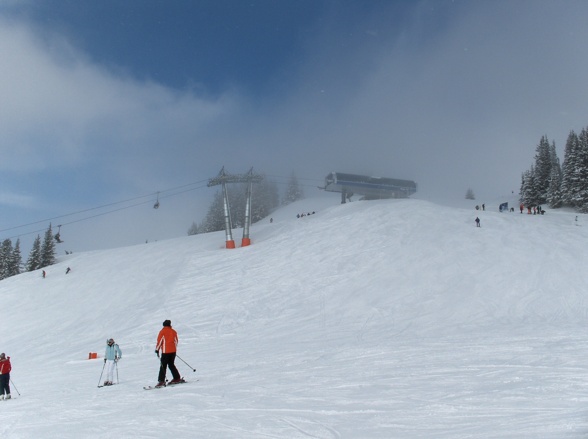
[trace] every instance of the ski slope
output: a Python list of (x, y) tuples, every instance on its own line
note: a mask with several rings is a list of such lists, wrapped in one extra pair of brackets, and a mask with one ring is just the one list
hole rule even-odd
[[(185, 237), (136, 246), (64, 256), (42, 276), (39, 270), (0, 281), (2, 308), (0, 350), (11, 357), (14, 400), (0, 402), (0, 435), (4, 438), (323, 438), (453, 438), (586, 438), (588, 434), (588, 271), (588, 227), (585, 216), (568, 211), (549, 211), (543, 216), (498, 212), (498, 203), (487, 203), (486, 211), (441, 205), (419, 199), (354, 202), (343, 205), (331, 197), (303, 200), (283, 208), (251, 228), (253, 246), (224, 250), (224, 232)], [(156, 336), (164, 319), (170, 319), (180, 338), (179, 356), (197, 371), (177, 359), (178, 370), (191, 383), (147, 392), (142, 387), (156, 383), (159, 362), (154, 352)], [(119, 385), (98, 389), (106, 338), (114, 338), (124, 352), (118, 368)], [(298, 219), (295, 214), (313, 211), (317, 213)], [(98, 352), (98, 360), (87, 360), (89, 352)], [(475, 228), (474, 217), (481, 218), (481, 228)], [(241, 229), (233, 235), (239, 245)]]

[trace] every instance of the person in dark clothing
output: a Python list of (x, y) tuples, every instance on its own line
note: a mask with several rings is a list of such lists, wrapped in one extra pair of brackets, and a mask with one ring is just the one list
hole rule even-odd
[(165, 380), (166, 372), (168, 368), (172, 374), (173, 379), (168, 384), (174, 384), (184, 382), (174, 363), (175, 361), (176, 353), (178, 342), (178, 336), (176, 331), (171, 326), (171, 321), (166, 319), (163, 323), (163, 327), (158, 334), (155, 353), (160, 357), (160, 368), (158, 376), (158, 383), (155, 387), (162, 387), (166, 385)]
[(476, 216), (475, 223), (476, 221), (476, 226), (479, 227), (480, 227), (480, 219), (477, 217)]

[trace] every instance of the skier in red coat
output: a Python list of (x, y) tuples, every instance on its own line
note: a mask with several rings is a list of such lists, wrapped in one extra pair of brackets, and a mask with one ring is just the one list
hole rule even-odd
[(1, 353), (0, 356), (0, 399), (11, 399), (10, 389), (9, 385), (10, 379), (10, 374), (11, 368), (10, 357), (6, 357), (5, 353)]
[(161, 387), (165, 386), (166, 369), (169, 368), (173, 378), (170, 382), (170, 384), (174, 384), (184, 382), (174, 363), (176, 355), (176, 351), (178, 343), (178, 336), (176, 331), (171, 326), (171, 321), (166, 319), (163, 323), (163, 327), (158, 334), (156, 347), (155, 351), (159, 358), (161, 352), (160, 363), (161, 361), (158, 377), (158, 383), (155, 387)]

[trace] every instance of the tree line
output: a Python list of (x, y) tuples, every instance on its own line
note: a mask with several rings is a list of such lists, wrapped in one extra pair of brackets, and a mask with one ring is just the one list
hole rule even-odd
[(23, 262), (20, 247), (20, 239), (17, 239), (14, 245), (10, 239), (5, 239), (0, 248), (0, 280), (19, 274), (23, 272), (32, 271), (46, 267), (55, 264), (56, 260), (55, 251), (55, 238), (52, 231), (51, 223), (44, 235), (44, 239), (37, 235), (25, 264)]
[[(254, 223), (270, 215), (280, 204), (280, 199), (278, 187), (276, 183), (265, 179), (253, 185), (251, 212), (251, 222)], [(225, 230), (224, 218), (224, 203), (222, 191), (217, 191), (205, 217), (199, 225), (194, 221), (188, 231), (189, 235)], [(228, 188), (228, 193), (232, 227), (241, 229), (245, 224), (245, 210), (247, 187), (247, 183), (241, 184), (231, 184)], [(304, 197), (303, 191), (299, 184), (296, 176), (292, 172), (281, 204), (286, 205)]]
[(564, 159), (561, 165), (555, 149), (555, 142), (551, 141), (544, 135), (537, 146), (533, 164), (529, 170), (523, 172), (520, 193), (520, 202), (528, 207), (539, 206), (547, 204), (552, 208), (571, 207), (583, 213), (588, 213), (588, 128), (583, 128), (579, 135), (572, 130), (567, 139), (564, 152)]

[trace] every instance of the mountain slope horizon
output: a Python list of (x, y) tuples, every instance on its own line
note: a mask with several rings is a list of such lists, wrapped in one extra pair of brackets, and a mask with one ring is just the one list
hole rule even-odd
[[(337, 198), (308, 198), (281, 208), (251, 228), (252, 246), (228, 250), (224, 248), (225, 232), (189, 236), (135, 246), (65, 255), (41, 277), (39, 270), (0, 281), (0, 293), (4, 306), (2, 350), (13, 358), (12, 378), (22, 395), (1, 408), (6, 412), (0, 431), (8, 437), (160, 437), (165, 432), (178, 437), (387, 437), (539, 437), (583, 437), (588, 427), (581, 405), (586, 368), (581, 348), (588, 345), (584, 330), (588, 319), (585, 297), (588, 229), (583, 224), (584, 216), (563, 210), (534, 215), (498, 211), (498, 202), (486, 203), (486, 211), (474, 209), (469, 199), (457, 208), (417, 199), (366, 201), (339, 204)], [(155, 383), (159, 364), (154, 352), (155, 338), (164, 319), (170, 319), (180, 338), (176, 363), (189, 385), (144, 393), (142, 386)], [(86, 359), (89, 351), (103, 355), (105, 339), (113, 337), (123, 350), (118, 386), (97, 389), (103, 361)], [(477, 215), (482, 221), (478, 229), (473, 222)], [(111, 415), (105, 426), (103, 414)], [(314, 212), (302, 218), (296, 214)]]

